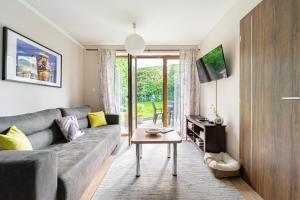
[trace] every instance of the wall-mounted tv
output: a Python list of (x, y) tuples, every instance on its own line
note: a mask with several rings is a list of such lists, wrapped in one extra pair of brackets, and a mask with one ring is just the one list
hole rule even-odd
[(220, 45), (204, 56), (198, 60), (196, 62), (199, 78), (200, 82), (203, 83), (212, 81), (217, 80), (228, 77), (224, 55), (222, 45)]

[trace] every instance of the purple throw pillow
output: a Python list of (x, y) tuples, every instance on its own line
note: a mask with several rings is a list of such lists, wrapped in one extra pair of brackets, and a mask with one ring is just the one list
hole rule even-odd
[(79, 130), (79, 125), (76, 116), (65, 116), (67, 117), (63, 117), (55, 119), (56, 122), (60, 128), (61, 131), (65, 138), (69, 141), (73, 140), (83, 135), (84, 133), (84, 132)]

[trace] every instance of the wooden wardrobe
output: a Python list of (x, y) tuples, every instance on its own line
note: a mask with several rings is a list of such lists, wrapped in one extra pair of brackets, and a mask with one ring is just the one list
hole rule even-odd
[(287, 200), (291, 199), (296, 200), (300, 200), (300, 79), (300, 0), (263, 0), (260, 4), (241, 20), (240, 25), (240, 32), (241, 36), (240, 47), (240, 158), (242, 166), (242, 176), (254, 189), (259, 194), (266, 200)]

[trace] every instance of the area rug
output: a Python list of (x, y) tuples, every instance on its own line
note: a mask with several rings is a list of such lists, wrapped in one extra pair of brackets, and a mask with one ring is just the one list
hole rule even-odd
[(203, 163), (203, 156), (193, 144), (185, 140), (183, 143), (178, 145), (178, 176), (172, 176), (172, 159), (167, 158), (167, 144), (147, 144), (143, 145), (143, 157), (141, 161), (141, 177), (135, 177), (136, 168), (135, 145), (118, 153), (110, 169), (97, 189), (92, 199), (93, 200), (169, 200), (183, 199), (188, 200), (233, 200), (244, 199), (238, 190), (233, 186), (229, 180), (224, 179), (220, 180), (215, 178), (209, 169)]

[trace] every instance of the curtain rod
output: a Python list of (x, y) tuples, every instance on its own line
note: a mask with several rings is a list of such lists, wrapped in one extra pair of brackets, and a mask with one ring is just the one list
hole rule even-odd
[[(165, 49), (161, 50), (153, 49), (147, 49), (143, 51), (148, 52), (154, 51), (155, 53), (155, 51), (160, 52), (161, 51), (166, 52), (175, 51), (179, 51), (182, 49), (171, 49), (169, 50)], [(91, 51), (98, 51), (98, 49), (86, 49), (84, 50)], [(126, 52), (126, 50), (124, 49), (114, 49), (117, 51), (121, 51)], [(200, 51), (200, 49), (196, 49), (199, 51)]]

